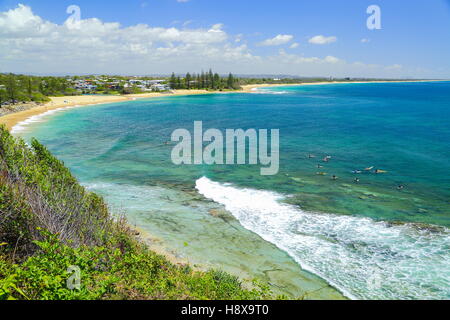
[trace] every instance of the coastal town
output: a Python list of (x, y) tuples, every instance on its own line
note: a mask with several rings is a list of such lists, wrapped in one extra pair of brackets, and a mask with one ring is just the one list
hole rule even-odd
[(174, 90), (195, 90), (224, 91), (237, 90), (241, 89), (242, 80), (230, 74), (227, 76), (221, 76), (211, 70), (208, 72), (203, 72), (196, 74), (187, 73), (186, 75), (174, 75), (161, 77), (141, 76), (114, 76), (108, 75), (62, 76), (38, 76), (7, 73), (0, 73), (0, 106), (31, 102), (42, 103), (50, 101), (49, 97), (69, 96), (90, 95), (94, 94), (101, 95), (124, 95), (154, 93), (174, 93)]
[(80, 94), (95, 93), (100, 90), (107, 91), (115, 91), (119, 92), (123, 90), (149, 92), (163, 92), (171, 90), (167, 79), (152, 79), (136, 77), (127, 79), (125, 78), (118, 78), (103, 76), (91, 76), (93, 77), (79, 78), (68, 78), (67, 80), (71, 85), (73, 89), (77, 90)]

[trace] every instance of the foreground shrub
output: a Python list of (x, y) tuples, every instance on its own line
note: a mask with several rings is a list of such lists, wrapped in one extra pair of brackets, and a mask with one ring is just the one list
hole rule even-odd
[[(66, 167), (35, 139), (29, 148), (21, 139), (14, 139), (4, 127), (0, 127), (0, 300), (13, 299), (35, 300), (153, 299), (256, 299), (269, 297), (270, 293), (267, 287), (254, 283), (251, 289), (245, 289), (237, 278), (220, 271), (198, 272), (185, 265), (174, 265), (165, 258), (151, 251), (135, 239), (123, 219), (112, 219), (102, 198), (84, 189)], [(80, 288), (68, 286), (73, 276), (74, 268), (80, 271)]]

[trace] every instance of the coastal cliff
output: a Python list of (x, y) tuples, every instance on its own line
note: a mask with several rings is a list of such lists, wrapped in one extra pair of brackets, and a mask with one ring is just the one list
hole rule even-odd
[[(30, 148), (23, 140), (12, 137), (5, 127), (0, 128), (0, 299), (49, 300), (74, 299), (79, 300), (116, 299), (137, 300), (160, 299), (255, 299), (271, 298), (270, 289), (255, 283), (247, 290), (237, 278), (221, 271), (213, 270), (206, 272), (195, 271), (191, 266), (171, 263), (166, 258), (151, 251), (142, 243), (138, 241), (124, 219), (111, 216), (102, 198), (84, 189), (65, 166), (37, 141), (33, 140)], [(78, 277), (78, 286), (70, 287), (74, 276)]]

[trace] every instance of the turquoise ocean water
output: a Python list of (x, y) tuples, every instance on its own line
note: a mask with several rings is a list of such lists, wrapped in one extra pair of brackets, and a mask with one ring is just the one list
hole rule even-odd
[[(32, 118), (16, 126), (13, 132), (28, 139), (36, 137), (69, 166), (83, 184), (103, 195), (115, 212), (126, 212), (130, 221), (159, 238), (162, 243), (178, 255), (194, 262), (222, 268), (248, 278), (257, 277), (269, 282), (280, 292), (296, 296), (305, 295), (300, 286), (314, 298), (339, 297), (339, 292), (350, 298), (371, 299), (450, 299), (450, 92), (450, 82), (425, 83), (345, 84), (269, 88), (249, 94), (239, 93), (159, 98), (55, 111)], [(260, 176), (260, 166), (174, 166), (170, 157), (173, 145), (166, 144), (175, 129), (184, 128), (192, 131), (194, 122), (202, 120), (204, 128), (231, 129), (280, 129), (280, 173), (275, 176)], [(328, 155), (332, 157), (328, 164), (320, 160)], [(382, 174), (373, 174), (376, 168), (387, 172)]]

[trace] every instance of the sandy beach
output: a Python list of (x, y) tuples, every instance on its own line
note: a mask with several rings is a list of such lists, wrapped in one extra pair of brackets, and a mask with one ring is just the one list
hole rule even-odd
[[(51, 101), (40, 106), (23, 111), (6, 115), (0, 118), (0, 125), (3, 124), (10, 130), (17, 124), (33, 116), (52, 110), (74, 106), (83, 106), (101, 104), (112, 103), (140, 99), (142, 99), (175, 96), (223, 93), (219, 91), (197, 90), (177, 90), (172, 93), (150, 93), (123, 95), (97, 95), (72, 96), (56, 97), (50, 97)], [(388, 81), (334, 82), (297, 83), (291, 84), (262, 84), (246, 85), (242, 86), (243, 91), (235, 91), (238, 92), (251, 93), (260, 88), (274, 87), (320, 85), (332, 84), (379, 83), (420, 82), (445, 81), (446, 80), (408, 80), (402, 81)]]
[(0, 118), (0, 124), (4, 124), (10, 130), (18, 123), (27, 119), (31, 117), (48, 111), (71, 106), (81, 105), (87, 105), (118, 102), (129, 100), (128, 98), (121, 96), (69, 96), (67, 97), (52, 97), (50, 102), (47, 103), (40, 106), (23, 111), (15, 113), (9, 114)]
[[(52, 110), (73, 106), (82, 106), (111, 103), (115, 103), (133, 100), (192, 95), (202, 95), (220, 93), (251, 93), (260, 88), (274, 87), (307, 86), (337, 84), (374, 83), (407, 82), (433, 82), (431, 81), (382, 81), (360, 82), (327, 82), (305, 83), (283, 84), (271, 84), (249, 85), (243, 86), (243, 90), (239, 91), (222, 92), (202, 90), (178, 90), (171, 93), (155, 93), (135, 94), (123, 96), (85, 96), (55, 97), (51, 98), (51, 102), (41, 106), (13, 114), (8, 115), (0, 118), (0, 123), (6, 124), (9, 130), (19, 123), (33, 116)], [(129, 225), (135, 232), (136, 237), (153, 251), (165, 257), (174, 264), (181, 265), (193, 265), (195, 270), (208, 270), (210, 265), (199, 262), (192, 257), (183, 255), (177, 252), (176, 247), (172, 246), (161, 237), (157, 237), (150, 233), (142, 227), (134, 226)], [(285, 279), (291, 279), (292, 275), (296, 275), (298, 266), (290, 258), (286, 260), (291, 264), (288, 271), (281, 273), (272, 272), (268, 279), (274, 279), (280, 281), (276, 283), (284, 283)], [(295, 286), (291, 283), (293, 290), (299, 290), (298, 288), (307, 288), (316, 281), (320, 284), (322, 280), (312, 279), (301, 272), (302, 276), (297, 276)], [(252, 273), (245, 271), (237, 271), (232, 269), (226, 271), (233, 272), (248, 284), (246, 280), (251, 279)], [(323, 295), (328, 298), (327, 294), (336, 299), (345, 298), (331, 290)], [(320, 292), (312, 291), (318, 298), (322, 297)], [(245, 255), (241, 259), (245, 260)]]
[(66, 107), (77, 106), (82, 106), (102, 104), (112, 103), (140, 99), (185, 95), (190, 95), (209, 94), (214, 93), (213, 91), (199, 90), (178, 90), (175, 92), (170, 94), (160, 93), (151, 93), (124, 95), (120, 96), (108, 95), (98, 96), (94, 95), (74, 96), (50, 97), (51, 101), (43, 105), (19, 112), (6, 115), (0, 118), (0, 124), (4, 124), (10, 130), (17, 124), (33, 116), (52, 110), (54, 110)]
[(135, 98), (139, 98), (166, 97), (170, 96), (191, 95), (195, 95), (208, 94), (217, 93), (216, 91), (200, 90), (174, 90), (173, 93), (154, 93), (154, 92), (138, 94), (134, 94), (126, 95), (126, 97), (134, 99)]
[(262, 84), (246, 85), (242, 86), (244, 92), (249, 93), (253, 92), (256, 89), (260, 88), (277, 87), (300, 86), (312, 86), (316, 85), (339, 84), (357, 84), (380, 83), (396, 83), (419, 82), (430, 82), (449, 81), (447, 80), (394, 80), (392, 81), (335, 81), (321, 82), (303, 83), (281, 84)]

